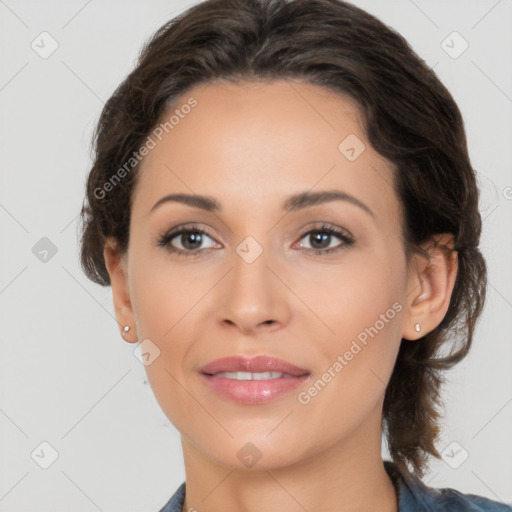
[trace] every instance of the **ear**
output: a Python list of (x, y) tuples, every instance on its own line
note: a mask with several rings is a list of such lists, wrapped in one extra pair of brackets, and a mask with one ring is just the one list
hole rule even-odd
[[(407, 311), (404, 322), (402, 337), (409, 340), (414, 340), (420, 338), (437, 327), (443, 319), (448, 309), (458, 269), (458, 252), (453, 250), (453, 234), (440, 234), (432, 237), (430, 241), (422, 246), (429, 254), (428, 258), (419, 254), (414, 255), (409, 268), (408, 285)], [(417, 332), (415, 328), (416, 323), (420, 325), (421, 331)]]
[[(119, 252), (117, 244), (112, 238), (108, 238), (104, 247), (104, 256), (105, 262), (110, 278), (112, 290), (115, 313), (116, 317), (123, 339), (130, 343), (138, 342), (136, 329), (129, 291), (126, 255)], [(130, 330), (124, 334), (123, 330), (125, 326), (129, 326)]]

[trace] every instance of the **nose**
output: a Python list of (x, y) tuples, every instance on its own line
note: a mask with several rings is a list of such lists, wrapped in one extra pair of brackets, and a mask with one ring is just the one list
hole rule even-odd
[(241, 255), (235, 251), (233, 255), (233, 267), (224, 280), (218, 291), (217, 309), (218, 319), (223, 325), (233, 329), (237, 329), (245, 335), (277, 330), (288, 323), (291, 315), (289, 302), (291, 293), (283, 283), (286, 279), (284, 272), (275, 262), (271, 262), (267, 251), (263, 250), (254, 260)]

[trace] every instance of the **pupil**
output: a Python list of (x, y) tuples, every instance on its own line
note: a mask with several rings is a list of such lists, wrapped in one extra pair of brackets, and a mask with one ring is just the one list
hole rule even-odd
[[(318, 240), (320, 243), (321, 244), (323, 238), (324, 243), (329, 237), (331, 236), (327, 234), (317, 233), (314, 235), (312, 235), (315, 241), (315, 244)], [(325, 244), (321, 247), (319, 248), (324, 248)]]
[[(196, 245), (199, 245), (200, 247), (201, 243), (201, 234), (197, 233), (191, 233), (187, 235), (185, 235), (186, 244), (185, 242), (183, 246), (187, 248), (195, 248), (194, 243), (195, 241)], [(188, 243), (189, 240), (193, 240), (191, 244)]]

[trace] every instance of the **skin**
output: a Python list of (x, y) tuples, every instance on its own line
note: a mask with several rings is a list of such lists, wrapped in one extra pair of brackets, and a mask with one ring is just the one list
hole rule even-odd
[[(133, 199), (128, 252), (120, 254), (113, 239), (106, 242), (104, 255), (111, 278), (116, 314), (120, 327), (132, 326), (124, 340), (134, 342), (149, 338), (161, 353), (145, 370), (161, 408), (181, 434), (187, 483), (184, 509), (213, 512), (229, 510), (258, 511), (398, 511), (396, 495), (381, 458), (381, 420), (384, 395), (401, 342), (412, 343), (438, 325), (447, 311), (457, 270), (457, 255), (431, 248), (431, 259), (415, 256), (408, 266), (402, 242), (400, 202), (392, 186), (393, 168), (367, 141), (356, 105), (350, 99), (313, 85), (289, 81), (232, 84), (219, 81), (191, 89), (176, 102), (175, 109), (193, 96), (199, 103), (145, 158)], [(277, 356), (309, 370), (312, 378), (296, 390), (267, 403), (256, 405), (240, 404), (218, 396), (203, 383), (197, 370), (209, 361), (236, 354)], [(396, 302), (402, 308), (307, 405), (296, 399), (347, 351), (359, 333), (376, 322)], [(176, 256), (157, 244), (160, 236), (175, 227), (193, 223), (209, 232), (197, 246), (206, 250), (193, 256)], [(372, 210), (373, 216), (348, 201), (332, 201), (297, 211), (283, 213), (282, 204), (293, 193), (337, 189), (353, 195)], [(149, 212), (159, 199), (172, 192), (213, 196), (222, 206), (222, 212), (208, 212), (170, 201)], [(356, 242), (350, 246), (333, 234), (322, 246), (308, 233), (325, 223), (348, 231)], [(349, 161), (337, 148), (348, 134), (355, 134), (367, 147), (355, 161)], [(264, 252), (249, 264), (235, 250), (247, 236), (252, 236)], [(248, 441), (261, 452), (261, 459), (249, 469), (236, 455)], [(341, 247), (336, 253), (316, 255), (312, 248)], [(189, 237), (176, 236), (172, 244), (183, 251)], [(442, 242), (450, 242), (450, 234), (436, 236)], [(415, 332), (415, 323), (420, 323), (422, 332)]]

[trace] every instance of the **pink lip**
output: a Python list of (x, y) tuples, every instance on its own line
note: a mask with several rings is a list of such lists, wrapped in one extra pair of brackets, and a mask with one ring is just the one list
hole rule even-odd
[(258, 356), (250, 359), (240, 356), (232, 356), (213, 361), (200, 368), (200, 372), (211, 375), (222, 372), (234, 372), (238, 371), (253, 372), (263, 372), (272, 371), (285, 373), (292, 376), (299, 376), (309, 374), (309, 370), (298, 367), (284, 360), (268, 356)]
[[(249, 359), (238, 356), (234, 356), (216, 360), (200, 368), (200, 372), (210, 388), (222, 396), (234, 401), (247, 404), (255, 404), (267, 402), (293, 390), (309, 379), (309, 371), (277, 358), (266, 356), (259, 356)], [(265, 380), (248, 380), (244, 381), (215, 376), (222, 372), (235, 372), (241, 371), (256, 373), (269, 371), (280, 372), (287, 375), (280, 378)]]

